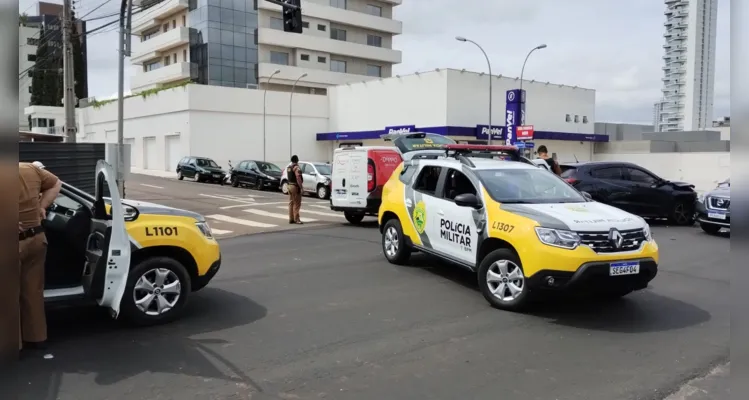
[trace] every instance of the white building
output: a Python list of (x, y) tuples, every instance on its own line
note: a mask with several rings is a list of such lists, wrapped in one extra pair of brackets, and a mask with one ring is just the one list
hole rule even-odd
[(715, 55), (718, 0), (665, 0), (666, 11), (664, 55), (662, 100), (655, 104), (654, 117), (657, 131), (683, 131), (701, 130), (711, 126), (712, 121), (715, 71)]
[(40, 28), (19, 25), (19, 56), (18, 60), (19, 68), (19, 91), (18, 95), (19, 105), (19, 128), (26, 131), (30, 128), (28, 119), (24, 109), (31, 104), (31, 86), (32, 80), (31, 76), (33, 68), (35, 64)]
[(303, 34), (283, 32), (281, 7), (264, 0), (224, 0), (212, 2), (191, 2), (187, 0), (136, 0), (137, 4), (153, 4), (150, 8), (134, 16), (133, 30), (141, 39), (135, 41), (131, 64), (135, 67), (130, 89), (140, 91), (190, 79), (198, 83), (239, 88), (257, 87), (288, 92), (297, 79), (303, 75), (294, 91), (298, 93), (324, 94), (330, 86), (391, 76), (393, 64), (401, 63), (401, 52), (392, 49), (392, 36), (402, 33), (402, 23), (392, 19), (393, 9), (403, 0), (303, 0)]

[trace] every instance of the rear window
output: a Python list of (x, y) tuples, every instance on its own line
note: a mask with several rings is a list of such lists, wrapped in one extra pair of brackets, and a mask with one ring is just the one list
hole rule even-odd
[(422, 134), (404, 135), (394, 140), (393, 143), (403, 155), (404, 154), (412, 151), (427, 150), (438, 150), (449, 144), (456, 144), (456, 141), (448, 137), (442, 135), (428, 134)]
[(567, 178), (574, 177), (575, 173), (577, 172), (577, 168), (572, 166), (566, 165), (560, 165), (560, 167), (562, 171), (561, 177), (563, 178)]

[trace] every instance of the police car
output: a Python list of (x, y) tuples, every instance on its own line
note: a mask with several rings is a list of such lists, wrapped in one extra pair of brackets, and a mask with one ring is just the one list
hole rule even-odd
[(542, 289), (591, 291), (598, 295), (617, 298), (646, 287), (657, 274), (659, 250), (644, 219), (607, 205), (592, 201), (587, 194), (579, 192), (561, 179), (520, 156), (516, 148), (509, 146), (447, 145), (443, 155), (417, 155), (400, 166), (384, 186), (379, 218), (383, 252), (388, 261), (395, 264), (405, 264), (413, 251), (425, 252), (477, 272), (481, 292), (490, 304), (501, 309), (516, 310), (524, 307)]

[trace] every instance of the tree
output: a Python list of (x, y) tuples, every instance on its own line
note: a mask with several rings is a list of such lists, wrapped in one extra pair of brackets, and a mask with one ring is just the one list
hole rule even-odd
[(39, 44), (37, 48), (35, 65), (29, 71), (32, 75), (32, 82), (31, 105), (50, 106), (60, 107), (63, 94), (62, 85), (62, 61), (60, 45), (59, 38), (59, 31), (52, 31), (42, 28), (39, 34)]

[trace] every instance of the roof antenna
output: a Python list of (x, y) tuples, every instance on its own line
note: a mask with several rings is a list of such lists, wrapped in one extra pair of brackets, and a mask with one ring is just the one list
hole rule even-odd
[(573, 154), (574, 159), (575, 157), (575, 162), (578, 163), (579, 163), (579, 161), (574, 153)]

